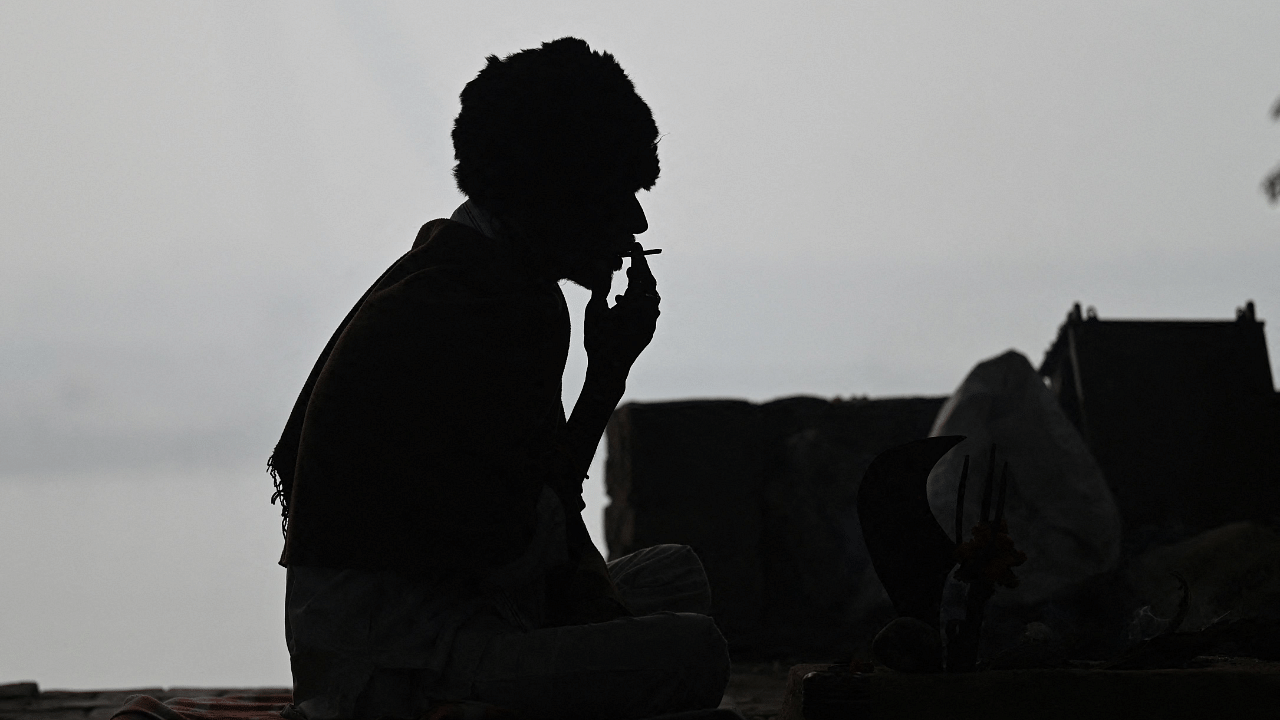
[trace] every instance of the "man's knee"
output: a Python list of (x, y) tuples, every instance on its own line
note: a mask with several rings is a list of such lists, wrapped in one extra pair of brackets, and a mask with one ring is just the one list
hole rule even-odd
[(693, 709), (716, 707), (722, 697), (730, 676), (730, 661), (726, 641), (711, 617), (701, 614), (664, 612), (629, 620), (635, 624), (634, 631), (643, 634), (644, 639), (638, 643), (649, 656), (650, 667), (666, 669), (679, 687), (671, 689), (674, 708)]
[(627, 605), (639, 616), (662, 611), (708, 614), (711, 608), (711, 591), (703, 565), (691, 547), (685, 545), (666, 544), (644, 548), (608, 563), (610, 576)]
[(727, 642), (711, 617), (702, 614), (680, 613), (677, 616), (683, 625), (679, 652), (686, 653), (685, 670), (690, 679), (690, 690), (701, 699), (692, 705), (699, 707), (713, 707), (718, 704), (728, 683), (731, 670)]

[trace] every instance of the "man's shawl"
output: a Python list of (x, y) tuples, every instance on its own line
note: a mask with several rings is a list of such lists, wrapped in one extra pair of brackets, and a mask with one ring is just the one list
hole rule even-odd
[(557, 283), (532, 278), (509, 245), (447, 219), (424, 224), (411, 250), (390, 267), (349, 313), (319, 358), (298, 399), (271, 462), (288, 505), (286, 544), (279, 564), (409, 571), (484, 570), (518, 557), (532, 537), (542, 484), (556, 485), (556, 455), (565, 427), (560, 385), (569, 343), (569, 315)]

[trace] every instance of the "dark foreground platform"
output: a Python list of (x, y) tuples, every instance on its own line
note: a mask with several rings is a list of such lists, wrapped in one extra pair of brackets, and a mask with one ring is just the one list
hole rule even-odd
[[(1028, 719), (1106, 720), (1112, 718), (1209, 719), (1280, 718), (1280, 664), (1245, 659), (1215, 659), (1205, 667), (1183, 670), (1113, 671), (1080, 669), (997, 671), (958, 675), (912, 675), (883, 670), (858, 675), (830, 665), (798, 665), (788, 669), (775, 664), (735, 665), (722, 707), (732, 708), (749, 720), (846, 720), (900, 718), (918, 720), (981, 718), (985, 720)], [(178, 697), (218, 697), (288, 692), (288, 688), (151, 688), (93, 691), (39, 691), (34, 683), (0, 685), (0, 720), (108, 720), (130, 695), (145, 694), (163, 700)]]
[(291, 693), (292, 688), (201, 688), (187, 687), (161, 688), (157, 687), (117, 690), (96, 690), (82, 691), (56, 690), (40, 691), (36, 683), (14, 683), (0, 686), (0, 720), (108, 720), (124, 705), (127, 698), (134, 695), (148, 695), (164, 702), (174, 698), (245, 696)]
[[(0, 720), (107, 720), (124, 705), (127, 698), (134, 695), (147, 695), (162, 701), (178, 698), (272, 695), (291, 692), (291, 688), (148, 688), (80, 691), (54, 690), (41, 691), (35, 682), (0, 685)], [(788, 679), (788, 668), (777, 664), (735, 664), (722, 706), (736, 711), (747, 720), (774, 720), (782, 712), (784, 693)]]
[(1241, 659), (1204, 659), (1205, 666), (1192, 669), (1139, 670), (1060, 669), (1044, 670), (1012, 670), (957, 674), (906, 674), (880, 669), (870, 673), (853, 673), (847, 666), (799, 665), (791, 669), (781, 720), (897, 720), (962, 719), (1001, 720), (1082, 720), (1157, 718), (1161, 720), (1192, 719), (1280, 718), (1280, 663)]

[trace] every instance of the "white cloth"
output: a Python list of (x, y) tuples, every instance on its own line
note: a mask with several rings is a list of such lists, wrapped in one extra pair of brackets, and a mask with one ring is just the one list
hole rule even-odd
[(643, 607), (649, 614), (600, 623), (493, 634), (469, 682), (472, 690), (470, 698), (514, 710), (533, 720), (630, 720), (686, 711), (715, 709), (729, 681), (730, 663), (725, 640), (709, 615), (711, 596), (704, 569), (691, 547), (669, 544), (643, 549), (608, 563), (609, 573), (626, 604), (639, 613)]
[(949, 531), (953, 528), (960, 470), (967, 453), (971, 458), (965, 513), (965, 533), (977, 523), (991, 444), (997, 446), (997, 465), (1008, 462), (1010, 474), (1005, 516), (1014, 544), (1028, 555), (1027, 563), (1013, 570), (1021, 581), (1015, 590), (997, 592), (991, 606), (1011, 605), (1033, 606), (1051, 600), (1058, 592), (1082, 580), (1114, 568), (1120, 556), (1121, 518), (1110, 488), (1083, 438), (1069, 421), (1026, 357), (1013, 350), (977, 364), (940, 410), (930, 435), (965, 435), (967, 439), (936, 464), (927, 481), (929, 503), (940, 524)]

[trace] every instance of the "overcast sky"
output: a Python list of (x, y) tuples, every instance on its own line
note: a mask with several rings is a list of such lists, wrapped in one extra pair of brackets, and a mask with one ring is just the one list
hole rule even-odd
[(2, 318), (0, 322), (0, 461), (5, 472), (158, 463), (260, 463), (269, 452), (299, 387), (329, 333), (373, 278), (408, 247), (420, 223), (449, 214), (462, 198), (452, 185), (449, 134), (459, 91), (491, 54), (505, 54), (570, 33), (616, 54), (653, 109), (661, 130), (662, 176), (653, 192), (643, 193), (664, 301), (661, 328), (628, 385), (630, 398), (947, 393), (976, 361), (1013, 346), (1038, 362), (1073, 300), (1097, 306), (1101, 317), (1228, 317), (1249, 297), (1265, 319), (1280, 307), (1280, 216), (1260, 195), (1259, 180), (1280, 156), (1280, 131), (1266, 112), (1280, 91), (1280, 3), (1109, 2), (661, 3), (9, 3), (0, 27)]
[[(0, 21), (0, 477), (55, 477), (70, 473), (261, 468), (317, 353), (350, 306), (428, 220), (449, 215), (462, 198), (452, 184), (449, 134), (461, 88), (492, 54), (504, 55), (570, 33), (616, 55), (652, 108), (661, 131), (662, 177), (642, 199), (651, 225), (644, 244), (665, 249), (653, 262), (664, 301), (660, 328), (628, 383), (630, 399), (946, 394), (978, 360), (1015, 347), (1037, 364), (1074, 300), (1096, 306), (1102, 318), (1228, 318), (1249, 298), (1262, 318), (1280, 319), (1280, 212), (1265, 202), (1259, 181), (1280, 158), (1280, 128), (1267, 113), (1280, 92), (1280, 3), (1139, 1), (1003, 2), (367, 2), (69, 3), (41, 0), (3, 4)], [(585, 363), (578, 349), (567, 373), (566, 401), (571, 404)], [(570, 305), (579, 313), (586, 294), (568, 285)]]

